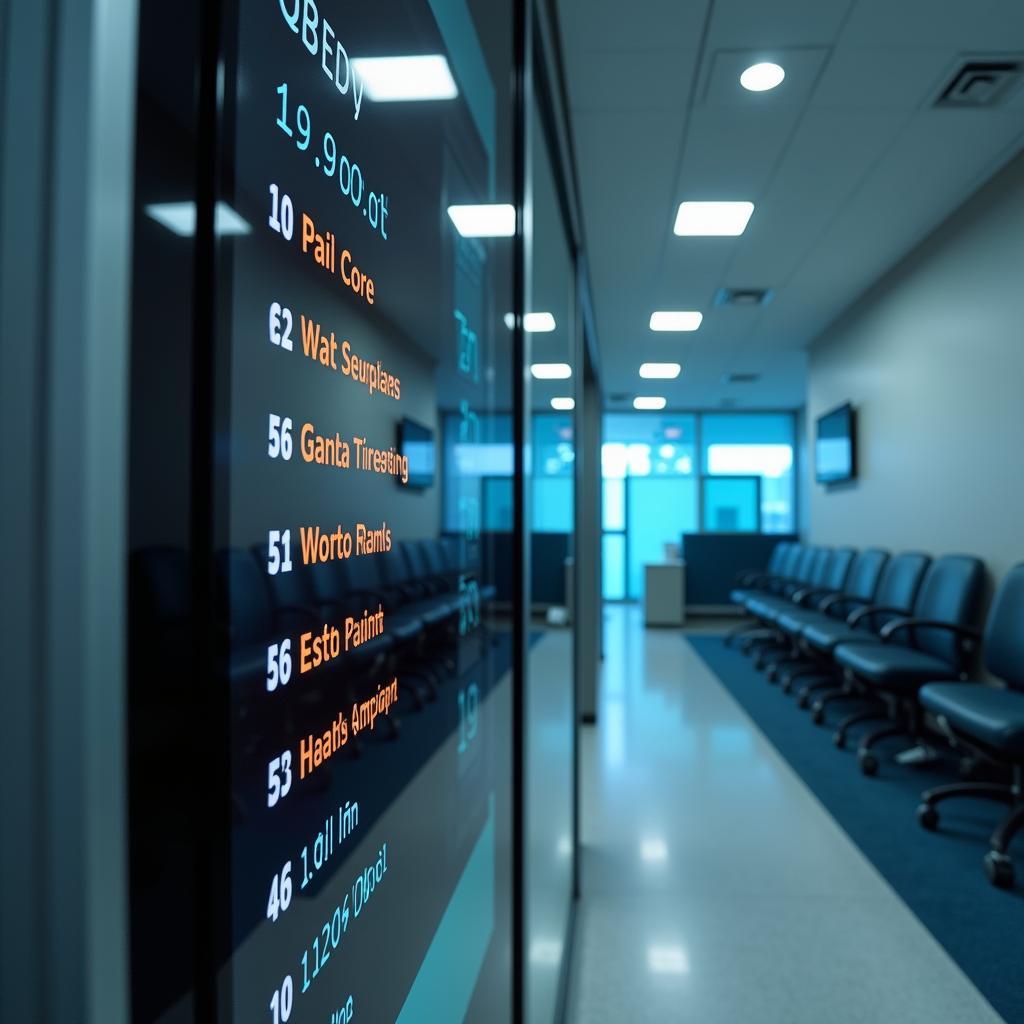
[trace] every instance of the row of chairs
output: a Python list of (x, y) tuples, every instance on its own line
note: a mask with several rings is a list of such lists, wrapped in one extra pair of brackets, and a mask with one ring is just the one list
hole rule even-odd
[[(766, 570), (741, 573), (730, 599), (751, 618), (729, 634), (727, 644), (737, 644), (786, 693), (796, 692), (799, 707), (811, 709), (814, 722), (822, 725), (832, 704), (853, 701), (855, 709), (837, 724), (833, 741), (844, 748), (854, 727), (873, 720), (883, 723), (860, 738), (857, 760), (864, 775), (876, 775), (880, 766), (877, 745), (885, 738), (906, 736), (912, 745), (896, 759), (904, 764), (933, 759), (939, 743), (966, 754), (967, 763), (987, 762), (1010, 781), (960, 781), (925, 791), (917, 816), (924, 829), (935, 830), (939, 823), (937, 804), (950, 798), (967, 796), (1000, 801), (1011, 809), (992, 836), (984, 867), (993, 885), (1012, 887), (1015, 873), (1007, 849), (1012, 837), (1024, 827), (1024, 562), (1011, 570), (998, 588), (983, 631), (979, 629), (985, 578), (984, 567), (977, 558), (957, 554), (934, 558), (914, 551), (891, 556), (883, 550), (833, 549), (788, 542), (776, 545)], [(979, 650), (986, 670), (1005, 685), (975, 677)]]

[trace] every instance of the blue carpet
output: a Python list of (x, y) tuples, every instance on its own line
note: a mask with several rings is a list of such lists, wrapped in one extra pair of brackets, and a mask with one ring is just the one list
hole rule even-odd
[[(915, 769), (897, 765), (884, 756), (908, 745), (897, 739), (882, 747), (880, 775), (869, 779), (859, 772), (854, 751), (838, 751), (831, 742), (831, 728), (814, 728), (808, 713), (797, 709), (795, 700), (769, 684), (744, 655), (727, 647), (718, 636), (688, 636), (689, 642), (824, 806), (1001, 1015), (1012, 1024), (1024, 1024), (1024, 842), (1018, 847), (1018, 888), (1008, 892), (995, 889), (987, 881), (982, 864), (989, 835), (1006, 810), (1002, 806), (974, 800), (955, 800), (940, 806), (940, 832), (928, 833), (918, 825), (915, 812), (923, 789), (957, 779), (954, 765)], [(855, 752), (857, 733), (850, 745)]]

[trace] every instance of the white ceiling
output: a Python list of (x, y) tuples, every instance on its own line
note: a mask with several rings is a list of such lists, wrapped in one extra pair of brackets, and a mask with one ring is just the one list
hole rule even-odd
[[(665, 393), (671, 407), (794, 408), (804, 401), (806, 349), (838, 315), (996, 172), (1024, 143), (1024, 88), (998, 109), (967, 111), (933, 108), (933, 100), (963, 55), (1024, 54), (1024, 0), (633, 0), (559, 0), (571, 112), (605, 394)], [(676, 208), (683, 199), (751, 199), (757, 208), (742, 238), (679, 238), (671, 234)], [(738, 86), (738, 70), (760, 59), (774, 59), (788, 70), (785, 83), (772, 93), (752, 94)], [(655, 309), (699, 309), (706, 315), (700, 331), (687, 335), (652, 334), (647, 325)], [(772, 288), (775, 299), (761, 309), (713, 308), (713, 295), (723, 286)], [(644, 361), (682, 361), (685, 371), (677, 382), (640, 382), (637, 367)], [(722, 375), (741, 370), (763, 374), (755, 384), (724, 384)]]

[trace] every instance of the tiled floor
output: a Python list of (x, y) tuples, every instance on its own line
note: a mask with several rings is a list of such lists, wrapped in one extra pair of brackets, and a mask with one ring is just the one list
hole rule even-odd
[(618, 605), (607, 612), (606, 657), (597, 728), (586, 730), (582, 746), (583, 899), (579, 907), (568, 1020), (582, 1024), (694, 1022), (705, 1024), (994, 1023), (999, 1017), (772, 748), (677, 631), (643, 631), (638, 609)]

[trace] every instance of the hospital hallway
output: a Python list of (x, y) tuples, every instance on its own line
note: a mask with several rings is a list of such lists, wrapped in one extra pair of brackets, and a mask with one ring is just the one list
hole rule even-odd
[(581, 748), (581, 901), (578, 908), (568, 1020), (580, 1024), (728, 1021), (785, 1021), (791, 1024), (960, 1021), (984, 1024), (1000, 1020), (967, 978), (803, 784), (678, 630), (644, 629), (640, 607), (619, 604), (605, 609), (605, 655), (597, 726), (584, 729)]

